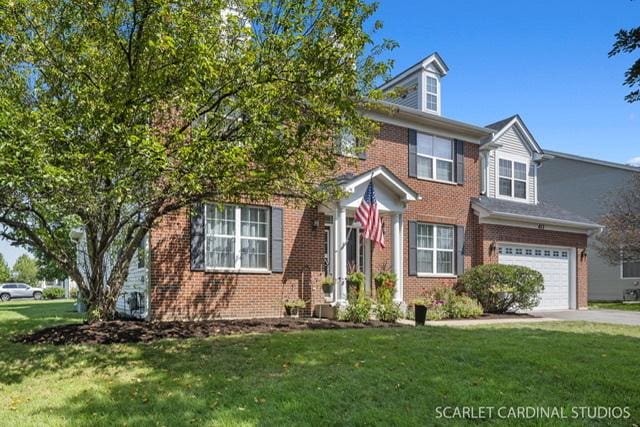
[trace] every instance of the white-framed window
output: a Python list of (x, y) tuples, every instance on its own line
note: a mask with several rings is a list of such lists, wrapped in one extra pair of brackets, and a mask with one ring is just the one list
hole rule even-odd
[(207, 269), (263, 271), (268, 270), (269, 248), (269, 209), (262, 207), (234, 205), (226, 205), (220, 206), (209, 204), (205, 206), (206, 225), (205, 230), (205, 265)]
[(640, 279), (640, 261), (621, 261), (621, 278), (626, 279)]
[(528, 163), (505, 158), (498, 158), (498, 193), (500, 197), (504, 197), (527, 200)]
[(448, 182), (453, 182), (453, 160), (454, 156), (453, 149), (453, 141), (449, 139), (422, 133), (417, 133), (417, 177), (424, 179), (433, 179)]
[(417, 245), (417, 274), (440, 274), (449, 275), (453, 274), (454, 246), (454, 226), (436, 225), (422, 223), (417, 223), (416, 231)]
[(429, 75), (427, 75), (426, 78), (426, 109), (435, 112), (439, 112), (438, 97), (438, 89), (439, 83), (437, 78)]

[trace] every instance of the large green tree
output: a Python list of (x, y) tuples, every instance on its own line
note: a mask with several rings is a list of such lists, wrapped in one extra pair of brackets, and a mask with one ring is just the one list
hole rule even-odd
[(13, 266), (12, 271), (13, 279), (18, 282), (28, 283), (26, 284), (34, 285), (37, 283), (38, 275), (38, 266), (35, 260), (29, 256), (25, 254), (19, 256)]
[(11, 278), (11, 273), (9, 267), (2, 254), (0, 254), (0, 283), (8, 282)]
[[(640, 48), (640, 27), (629, 29), (622, 29), (615, 34), (616, 40), (611, 51), (609, 53), (609, 57), (611, 57), (623, 53), (631, 53)], [(634, 88), (640, 84), (640, 59), (636, 59), (635, 61), (628, 69), (625, 73), (624, 85)], [(626, 100), (631, 103), (640, 100), (640, 90), (635, 89), (625, 96)]]
[[(372, 43), (371, 33), (381, 26), (370, 19), (377, 6), (360, 0), (109, 0), (83, 1), (0, 0), (0, 195), (0, 221), (3, 236), (16, 243), (40, 250), (74, 278), (88, 301), (90, 320), (111, 317), (132, 256), (157, 217), (203, 200), (254, 202), (281, 195), (293, 200), (314, 202), (326, 197), (331, 185), (317, 186), (337, 168), (332, 142), (339, 133), (350, 132), (366, 144), (374, 126), (358, 112), (368, 99), (380, 96), (373, 88), (378, 77), (386, 73), (390, 64), (376, 59), (393, 42)], [(85, 232), (80, 261), (68, 232), (80, 226)]]

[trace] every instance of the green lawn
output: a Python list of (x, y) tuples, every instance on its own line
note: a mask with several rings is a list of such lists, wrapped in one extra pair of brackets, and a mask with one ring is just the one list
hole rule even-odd
[(640, 311), (640, 304), (624, 304), (620, 302), (592, 302), (588, 304), (590, 309), (605, 309), (614, 310), (635, 311)]
[[(437, 406), (563, 406), (568, 412), (572, 406), (630, 406), (631, 418), (623, 421), (627, 425), (640, 422), (640, 400), (639, 369), (640, 327), (556, 322), (465, 328), (429, 327), (416, 329), (313, 331), (157, 342), (152, 344), (100, 346), (31, 346), (10, 343), (9, 334), (59, 322), (79, 321), (70, 302), (17, 302), (0, 305), (0, 425), (38, 425), (299, 425), (458, 425), (461, 420), (447, 421), (435, 419)], [(528, 425), (539, 425), (541, 420), (529, 420)], [(555, 425), (565, 425), (568, 420), (556, 420)], [(513, 420), (501, 423), (513, 425)]]

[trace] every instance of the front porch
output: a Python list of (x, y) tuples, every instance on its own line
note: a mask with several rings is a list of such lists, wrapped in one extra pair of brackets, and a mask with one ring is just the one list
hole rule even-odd
[[(403, 302), (403, 215), (408, 202), (420, 200), (420, 196), (384, 167), (379, 167), (356, 176), (350, 175), (341, 178), (341, 186), (348, 195), (342, 199), (323, 205), (320, 209), (325, 215), (325, 275), (334, 278), (336, 285), (329, 301), (332, 305), (345, 305), (347, 300), (347, 277), (351, 272), (360, 271), (365, 274), (365, 285), (367, 294), (372, 295), (374, 286), (373, 278), (378, 271), (389, 270), (397, 275), (397, 283), (394, 301)], [(385, 248), (373, 247), (372, 242), (362, 237), (361, 226), (355, 219), (355, 213), (361, 202), (370, 180), (373, 180), (378, 208), (383, 225), (385, 240)]]

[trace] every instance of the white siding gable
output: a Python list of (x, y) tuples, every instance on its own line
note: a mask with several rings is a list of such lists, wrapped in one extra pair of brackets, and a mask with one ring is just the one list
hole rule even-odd
[(502, 145), (501, 147), (490, 152), (488, 162), (488, 176), (487, 195), (490, 197), (499, 197), (497, 188), (498, 184), (498, 179), (497, 174), (499, 158), (517, 161), (524, 162), (528, 165), (527, 188), (527, 199), (518, 201), (533, 203), (537, 203), (536, 184), (536, 176), (537, 172), (536, 167), (532, 160), (532, 152), (528, 143), (514, 125), (513, 125), (492, 142)]

